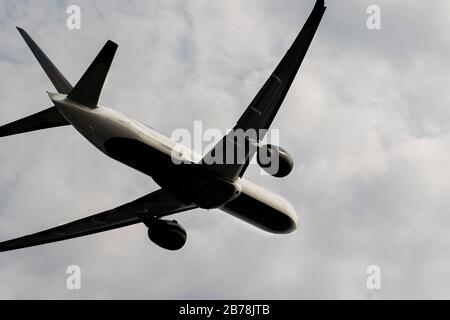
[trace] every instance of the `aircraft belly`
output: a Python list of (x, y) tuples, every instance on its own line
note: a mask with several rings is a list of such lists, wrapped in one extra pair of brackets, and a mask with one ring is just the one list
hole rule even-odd
[(171, 190), (179, 196), (184, 198), (187, 203), (195, 203), (199, 208), (208, 209), (219, 208), (232, 199), (236, 198), (241, 193), (241, 187), (239, 181), (232, 182), (219, 177), (205, 169), (204, 167), (197, 164), (189, 163), (191, 164), (171, 164), (155, 174), (153, 178), (160, 186)]
[(103, 148), (105, 153), (109, 156), (143, 173), (153, 177), (163, 170), (167, 169), (171, 164), (171, 157), (160, 149), (135, 138), (125, 137), (124, 136), (120, 137), (114, 136), (116, 137), (111, 137), (104, 142)]
[(283, 234), (293, 232), (297, 227), (297, 216), (293, 208), (288, 201), (246, 179), (241, 179), (242, 190), (240, 196), (224, 205), (221, 210), (261, 229), (272, 233)]

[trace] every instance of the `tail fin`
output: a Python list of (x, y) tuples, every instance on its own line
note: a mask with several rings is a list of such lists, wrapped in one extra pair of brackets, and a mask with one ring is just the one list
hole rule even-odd
[(81, 78), (67, 97), (72, 100), (83, 105), (93, 108), (96, 108), (102, 88), (114, 56), (118, 46), (117, 44), (109, 40), (105, 45)]
[(26, 31), (19, 27), (17, 27), (19, 32), (25, 41), (40, 64), (44, 70), (59, 93), (68, 94), (72, 90), (72, 86), (40, 48), (33, 40)]

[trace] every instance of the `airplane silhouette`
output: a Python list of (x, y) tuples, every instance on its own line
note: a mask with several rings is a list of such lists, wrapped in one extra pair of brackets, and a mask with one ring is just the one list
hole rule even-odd
[[(55, 87), (58, 93), (48, 93), (54, 106), (35, 114), (0, 127), (0, 137), (54, 127), (71, 125), (98, 149), (110, 157), (150, 176), (162, 188), (138, 199), (110, 210), (40, 232), (0, 243), (0, 251), (7, 251), (79, 237), (139, 223), (147, 225), (149, 239), (164, 249), (177, 250), (184, 246), (188, 236), (185, 229), (175, 221), (161, 218), (196, 208), (212, 209), (217, 208), (266, 231), (279, 234), (293, 232), (297, 227), (297, 217), (295, 211), (288, 201), (243, 177), (250, 160), (265, 149), (279, 162), (276, 171), (270, 173), (276, 177), (283, 177), (289, 174), (293, 167), (293, 159), (281, 146), (263, 145), (259, 142), (263, 137), (259, 132), (255, 137), (244, 137), (244, 145), (237, 143), (235, 138), (250, 130), (261, 131), (269, 128), (283, 101), (309, 48), (326, 8), (323, 0), (318, 0), (305, 24), (288, 51), (230, 132), (206, 154), (202, 160), (214, 158), (218, 154), (225, 155), (229, 151), (243, 151), (245, 161), (220, 162), (194, 161), (183, 153), (177, 155), (176, 143), (160, 133), (110, 108), (98, 105), (99, 96), (117, 48), (116, 42), (108, 41), (74, 87), (66, 79), (24, 29), (18, 28), (20, 33)], [(179, 157), (180, 163), (174, 163), (174, 155)]]

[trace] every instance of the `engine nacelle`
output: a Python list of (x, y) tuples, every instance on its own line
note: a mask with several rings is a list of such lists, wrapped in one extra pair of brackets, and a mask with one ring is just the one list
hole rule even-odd
[(269, 145), (263, 145), (258, 148), (257, 155), (257, 161), (261, 168), (263, 168), (266, 172), (272, 176), (277, 177), (284, 177), (288, 175), (292, 170), (294, 165), (293, 160), (289, 153), (281, 147), (268, 144)]
[(187, 234), (185, 230), (177, 221), (173, 221), (154, 218), (149, 221), (145, 221), (148, 228), (148, 236), (150, 240), (159, 246), (165, 249), (170, 250), (178, 250), (182, 248), (186, 242), (187, 238)]

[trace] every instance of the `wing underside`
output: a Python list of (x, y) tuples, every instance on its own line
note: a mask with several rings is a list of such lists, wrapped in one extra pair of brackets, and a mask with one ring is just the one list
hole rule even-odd
[[(211, 150), (207, 154), (204, 159), (208, 168), (225, 178), (230, 180), (234, 180), (242, 176), (249, 162), (256, 152), (257, 141), (263, 139), (265, 134), (263, 131), (268, 129), (273, 121), (291, 85), (306, 54), (316, 32), (326, 8), (324, 4), (324, 0), (317, 0), (314, 8), (302, 29), (287, 52), (274, 71), (260, 90), (238, 121), (235, 127)], [(234, 157), (235, 162), (231, 164), (225, 160), (220, 163), (215, 162), (211, 159), (217, 159), (218, 154), (224, 157), (228, 156), (231, 149), (234, 155), (240, 154), (240, 148), (245, 148), (244, 153), (245, 154), (244, 161), (237, 161), (237, 157)], [(248, 138), (251, 140), (255, 140), (253, 144), (246, 140)], [(246, 143), (238, 143), (235, 141), (246, 141)], [(249, 129), (253, 129), (251, 133)]]
[(154, 217), (162, 217), (176, 213), (196, 208), (196, 205), (186, 205), (177, 200), (175, 196), (172, 192), (161, 189), (136, 200), (113, 209), (81, 219), (43, 231), (11, 240), (0, 242), (0, 252), (29, 247), (83, 236), (123, 227), (142, 222), (147, 218)]

